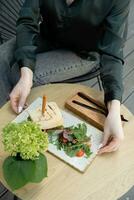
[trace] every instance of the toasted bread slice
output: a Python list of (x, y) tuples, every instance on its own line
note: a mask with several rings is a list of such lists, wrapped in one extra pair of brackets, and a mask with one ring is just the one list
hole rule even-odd
[(44, 114), (42, 116), (42, 109), (40, 107), (35, 109), (35, 110), (29, 113), (30, 115), (31, 120), (35, 122), (40, 125), (41, 129), (50, 129), (55, 128), (59, 126), (63, 126), (63, 118), (60, 110), (55, 102), (50, 102), (46, 104), (46, 110)]

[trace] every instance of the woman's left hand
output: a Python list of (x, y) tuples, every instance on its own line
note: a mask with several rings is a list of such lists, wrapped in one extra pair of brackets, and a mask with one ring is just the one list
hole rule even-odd
[(98, 153), (99, 154), (110, 152), (116, 151), (119, 147), (121, 143), (124, 138), (124, 135), (122, 125), (120, 114), (120, 105), (119, 101), (115, 100), (114, 100), (110, 103), (109, 108), (109, 113), (105, 121), (104, 128), (104, 135), (102, 143), (102, 147), (100, 149)]

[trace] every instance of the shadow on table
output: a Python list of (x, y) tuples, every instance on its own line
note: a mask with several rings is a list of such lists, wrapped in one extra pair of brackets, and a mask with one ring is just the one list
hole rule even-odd
[(13, 194), (0, 183), (0, 200), (22, 200)]
[(128, 192), (118, 199), (119, 200), (134, 200), (134, 185)]
[[(22, 200), (13, 194), (8, 190), (0, 183), (0, 200)], [(134, 200), (134, 185), (128, 192), (118, 199), (119, 200)]]

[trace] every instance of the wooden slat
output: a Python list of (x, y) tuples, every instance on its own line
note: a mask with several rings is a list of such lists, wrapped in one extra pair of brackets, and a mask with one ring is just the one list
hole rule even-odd
[(128, 74), (129, 75), (125, 77), (123, 83), (124, 81), (124, 88), (123, 101), (125, 104), (125, 100), (129, 97), (127, 96), (131, 96), (130, 95), (134, 90), (134, 70), (133, 70)]
[(134, 68), (134, 52), (130, 54), (125, 60), (125, 64), (123, 70), (123, 78), (125, 78)]
[[(105, 119), (105, 115), (101, 113), (99, 113), (76, 104), (73, 102), (78, 102), (92, 107), (96, 109), (100, 109), (100, 108), (97, 107), (100, 106), (101, 108), (101, 111), (106, 112), (104, 104), (103, 104), (98, 100), (100, 99), (93, 98), (93, 96), (87, 94), (82, 92), (78, 92), (78, 93), (77, 93), (67, 100), (65, 106), (74, 113), (81, 117), (82, 118), (87, 121), (94, 126), (103, 131), (104, 123)], [(80, 93), (84, 96), (92, 102), (90, 102), (84, 99), (79, 96), (79, 94)], [(92, 104), (95, 103), (96, 105)]]
[(124, 56), (125, 58), (131, 54), (134, 50), (134, 34), (133, 37), (129, 38), (126, 42), (124, 48)]
[(130, 7), (129, 20), (128, 21), (129, 25), (134, 22), (134, 1), (132, 0), (131, 0)]
[(130, 95), (128, 99), (127, 99), (124, 104), (134, 115), (134, 90)]

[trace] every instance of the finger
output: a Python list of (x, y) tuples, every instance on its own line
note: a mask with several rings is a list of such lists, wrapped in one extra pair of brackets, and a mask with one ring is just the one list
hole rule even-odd
[(99, 153), (102, 153), (111, 152), (115, 149), (119, 147), (119, 143), (116, 143), (112, 141), (110, 143), (101, 149), (100, 149)]
[[(105, 142), (101, 143), (100, 143), (99, 147), (98, 145), (98, 150), (104, 147), (105, 146)], [(112, 139), (112, 136), (110, 136), (107, 141), (108, 144)]]
[(99, 154), (108, 153), (116, 151), (119, 147), (120, 146), (114, 146), (110, 147), (105, 147), (105, 148), (100, 150), (98, 153)]
[(119, 142), (118, 139), (114, 138), (107, 144), (107, 145), (100, 149), (99, 153), (100, 153), (104, 152), (107, 151), (105, 152), (110, 151), (117, 146), (118, 146)]
[(20, 97), (18, 107), (18, 113), (22, 112), (23, 109), (27, 98), (27, 95), (26, 94), (22, 94)]
[(111, 142), (109, 144), (99, 150), (101, 151), (97, 152), (100, 154), (114, 151), (118, 149), (120, 144), (120, 140), (117, 138), (113, 138), (113, 140), (111, 140)]
[(28, 107), (28, 103), (26, 102), (24, 105), (24, 109), (26, 109)]
[(10, 98), (10, 103), (13, 110), (13, 111), (17, 113), (18, 105), (19, 98), (11, 95)]
[(105, 134), (104, 132), (104, 137), (102, 143), (102, 147), (104, 147), (108, 142), (109, 138), (109, 134)]

